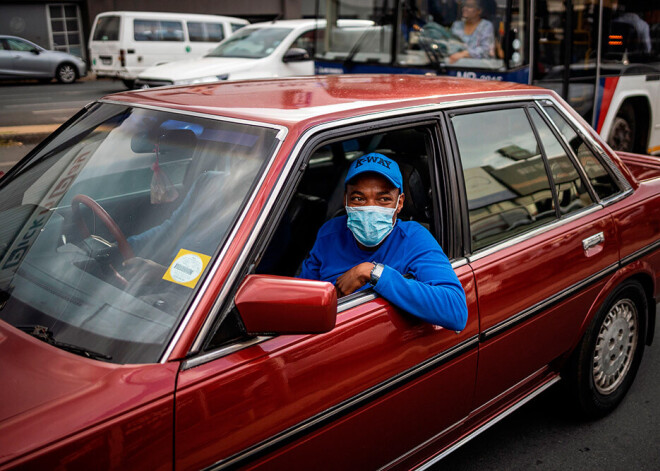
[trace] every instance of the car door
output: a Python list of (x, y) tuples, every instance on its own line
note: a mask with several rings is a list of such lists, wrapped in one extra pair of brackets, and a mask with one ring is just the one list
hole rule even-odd
[[(589, 308), (610, 274), (616, 269), (618, 257), (615, 228), (608, 212), (602, 207), (576, 159), (544, 111), (530, 103), (518, 103), (500, 107), (463, 109), (450, 114), (449, 118), (462, 168), (469, 216), (471, 254), (469, 258), (479, 296), (481, 327), (478, 370), (475, 397), (476, 414), (490, 414), (516, 392), (551, 373), (545, 366), (571, 349)], [(479, 129), (479, 139), (474, 139), (475, 129)]]
[(50, 76), (50, 65), (47, 58), (44, 57), (45, 52), (36, 53), (32, 51), (36, 50), (34, 45), (25, 41), (15, 38), (7, 38), (6, 43), (10, 50), (11, 58), (11, 67), (15, 76), (28, 77)]
[[(395, 463), (409, 465), (436, 451), (441, 444), (457, 438), (471, 406), (477, 364), (478, 318), (473, 272), (464, 257), (451, 255), (452, 264), (466, 292), (469, 314), (466, 328), (461, 333), (431, 325), (402, 312), (369, 289), (339, 299), (336, 326), (329, 333), (310, 335), (281, 335), (273, 337), (247, 337), (241, 334), (241, 312), (230, 301), (218, 309), (221, 324), (212, 330), (202, 351), (185, 362), (178, 378), (176, 401), (176, 469), (195, 469), (216, 464), (215, 469), (263, 465), (272, 469), (306, 469), (313, 461), (315, 469), (372, 469)], [(229, 278), (237, 278), (237, 287), (256, 256), (263, 261), (281, 232), (277, 226), (285, 223), (290, 233), (301, 234), (295, 219), (297, 214), (309, 214), (297, 204), (301, 200), (315, 208), (326, 194), (308, 194), (323, 187), (305, 177), (333, 178), (343, 186), (342, 172), (327, 167), (328, 159), (340, 164), (377, 147), (393, 156), (410, 149), (420, 147), (435, 156), (437, 140), (433, 122), (410, 124), (388, 138), (389, 130), (374, 135), (372, 122), (350, 130), (359, 135), (333, 137), (334, 142), (318, 142), (331, 137), (323, 135), (303, 149), (306, 165), (290, 169), (282, 195), (273, 191), (271, 203), (290, 201), (286, 210), (263, 215), (254, 227), (262, 229), (254, 245), (239, 248), (246, 256), (244, 266), (236, 266)], [(441, 198), (432, 203), (437, 214), (440, 204), (447, 216), (449, 187), (444, 187)], [(413, 131), (411, 142), (401, 142), (405, 131)], [(298, 182), (299, 168), (309, 167)], [(326, 153), (329, 146), (338, 151), (332, 156)], [(432, 193), (440, 194), (437, 182)], [(318, 149), (310, 157), (308, 148)], [(433, 165), (428, 155), (422, 160)]]

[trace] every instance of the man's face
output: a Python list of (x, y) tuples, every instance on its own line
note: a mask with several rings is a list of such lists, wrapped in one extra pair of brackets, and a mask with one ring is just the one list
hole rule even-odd
[(398, 214), (402, 210), (405, 195), (401, 194), (399, 199), (399, 190), (392, 185), (386, 178), (376, 173), (364, 173), (353, 179), (346, 187), (346, 202), (347, 206), (355, 207), (364, 206), (377, 206), (391, 208), (397, 208), (393, 217), (393, 222), (395, 221)]

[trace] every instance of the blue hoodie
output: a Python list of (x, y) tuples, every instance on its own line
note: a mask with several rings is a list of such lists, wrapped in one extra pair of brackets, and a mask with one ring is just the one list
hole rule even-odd
[[(328, 221), (322, 226), (308, 258), (304, 261), (300, 278), (328, 281), (334, 284), (339, 276), (358, 264), (365, 262), (381, 263), (386, 267), (374, 288), (376, 292), (396, 306), (428, 322), (453, 330), (463, 330), (467, 321), (467, 311), (465, 293), (448, 259), (435, 239), (424, 227), (413, 221), (397, 221), (392, 231), (375, 251), (367, 251), (360, 249), (353, 235), (347, 227), (347, 217), (343, 216)], [(404, 278), (405, 273), (412, 275), (412, 279)], [(367, 284), (360, 289), (372, 286)]]

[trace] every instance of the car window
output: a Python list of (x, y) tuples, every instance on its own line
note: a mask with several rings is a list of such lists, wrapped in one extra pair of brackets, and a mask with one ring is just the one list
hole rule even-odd
[(36, 48), (31, 44), (21, 40), (13, 38), (7, 38), (6, 40), (10, 50), (19, 51), (30, 51)]
[(96, 41), (117, 41), (119, 37), (120, 16), (105, 16), (98, 18), (94, 31), (93, 40)]
[[(344, 137), (319, 146), (311, 154), (307, 166), (280, 219), (275, 226), (265, 232), (263, 236), (270, 239), (262, 251), (255, 269), (256, 273), (294, 277), (299, 274), (303, 262), (314, 245), (318, 231), (325, 222), (333, 218), (345, 216), (344, 183), (349, 165), (357, 158), (371, 152), (380, 153), (396, 161), (402, 173), (405, 198), (403, 208), (399, 216), (400, 220), (415, 220), (434, 233), (434, 193), (432, 189), (429, 152), (431, 131), (426, 128), (409, 128)], [(216, 329), (208, 348), (214, 348), (238, 337), (240, 330), (239, 314), (234, 309), (225, 319), (221, 327)], [(445, 247), (444, 241), (440, 239), (440, 245)]]
[(172, 333), (220, 251), (275, 148), (277, 130), (266, 126), (228, 122), (104, 103), (91, 108), (33, 156), (14, 179), (5, 181), (0, 196), (0, 290), (3, 306), (0, 318), (15, 326), (45, 326), (56, 340), (100, 353), (99, 358), (118, 363), (156, 363)]
[(134, 19), (134, 41), (170, 41), (179, 42), (184, 40), (183, 27), (182, 23), (178, 21), (143, 20)]
[(451, 119), (462, 165), (468, 204), (472, 251), (477, 250), (553, 220), (556, 216), (554, 200), (543, 157), (529, 121), (523, 108), (456, 114)]
[(592, 151), (589, 147), (568, 122), (554, 107), (549, 105), (544, 107), (545, 110), (557, 126), (560, 132), (569, 144), (584, 169), (593, 188), (600, 199), (604, 199), (614, 195), (621, 191), (614, 179), (597, 156)]
[(593, 201), (575, 166), (547, 123), (542, 118), (539, 112), (531, 107), (529, 111), (537, 131), (548, 162), (558, 198), (559, 208), (562, 216), (592, 205)]
[(314, 43), (315, 31), (314, 30), (303, 33), (291, 44), (290, 48), (297, 48), (304, 49), (310, 54), (310, 58), (313, 57), (314, 49)]
[(229, 57), (260, 58), (265, 57), (271, 54), (291, 32), (292, 28), (274, 27), (258, 27), (241, 29), (221, 43), (212, 51), (206, 57)]
[(237, 31), (238, 30), (242, 28), (247, 25), (243, 24), (231, 23), (231, 29), (232, 33)]
[(196, 22), (188, 21), (187, 23), (189, 38), (190, 41), (195, 42), (220, 42), (224, 37), (223, 27), (221, 23), (200, 22)]

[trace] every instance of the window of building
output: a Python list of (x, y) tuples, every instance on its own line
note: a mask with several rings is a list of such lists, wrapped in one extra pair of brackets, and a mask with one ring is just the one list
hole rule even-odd
[(47, 6), (47, 15), (49, 24), (51, 39), (51, 49), (58, 51), (66, 52), (85, 59), (85, 48), (83, 44), (82, 33), (82, 29), (79, 9), (77, 5), (65, 4), (51, 4)]

